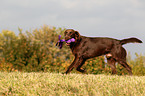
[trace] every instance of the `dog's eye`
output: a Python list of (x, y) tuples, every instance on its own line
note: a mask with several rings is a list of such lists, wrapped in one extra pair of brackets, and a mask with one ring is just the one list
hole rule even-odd
[(72, 32), (69, 33), (72, 34)]
[(63, 33), (66, 35), (67, 33), (68, 32)]

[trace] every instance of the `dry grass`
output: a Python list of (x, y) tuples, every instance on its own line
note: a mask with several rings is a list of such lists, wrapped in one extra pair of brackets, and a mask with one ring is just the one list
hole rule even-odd
[(145, 92), (145, 76), (139, 76), (141, 77), (135, 76), (119, 76), (95, 75), (91, 75), (73, 74), (65, 75), (54, 73), (26, 73), (14, 72), (10, 73), (4, 72), (0, 72), (0, 95), (6, 96), (4, 95), (13, 96), (69, 96), (67, 95), (76, 96), (144, 96)]

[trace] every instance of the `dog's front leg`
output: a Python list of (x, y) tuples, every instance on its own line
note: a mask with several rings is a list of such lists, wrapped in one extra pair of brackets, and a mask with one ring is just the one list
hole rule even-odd
[(75, 57), (74, 61), (72, 63), (68, 68), (66, 72), (66, 74), (67, 74), (73, 70), (73, 68), (82, 63), (83, 59), (80, 57)]

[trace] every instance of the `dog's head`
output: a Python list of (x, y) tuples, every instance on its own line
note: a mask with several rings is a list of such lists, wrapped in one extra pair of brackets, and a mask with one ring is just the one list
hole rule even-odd
[[(76, 39), (75, 40), (76, 43), (80, 38), (80, 36), (79, 32), (76, 31), (72, 29), (67, 29), (64, 33), (65, 39), (66, 41), (72, 38)], [(69, 45), (71, 44), (66, 44)]]

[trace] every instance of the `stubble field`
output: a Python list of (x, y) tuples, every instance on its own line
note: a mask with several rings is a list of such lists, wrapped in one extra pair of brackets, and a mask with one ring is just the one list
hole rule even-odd
[(10, 96), (144, 96), (145, 92), (145, 76), (130, 76), (104, 75), (80, 74), (71, 74), (65, 75), (58, 73), (34, 73), (36, 72), (31, 73), (13, 72), (10, 73), (6, 72), (0, 72), (0, 95), (5, 96), (5, 95)]

